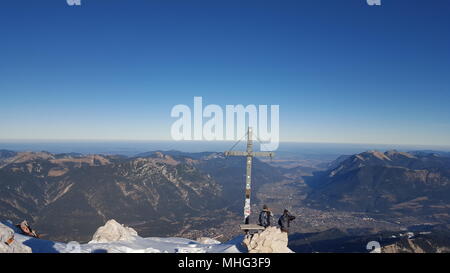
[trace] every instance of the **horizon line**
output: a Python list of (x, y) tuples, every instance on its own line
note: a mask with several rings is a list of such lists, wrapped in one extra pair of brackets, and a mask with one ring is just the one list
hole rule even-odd
[[(43, 143), (56, 142), (63, 143), (78, 142), (82, 143), (95, 142), (134, 142), (138, 143), (153, 142), (162, 142), (185, 143), (199, 143), (203, 142), (208, 143), (228, 143), (239, 142), (236, 140), (172, 140), (132, 139), (0, 139), (0, 143)], [(414, 146), (443, 147), (450, 148), (450, 144), (413, 144), (405, 143), (407, 144), (381, 143), (357, 142), (336, 142), (316, 141), (318, 142), (310, 141), (281, 141), (278, 143), (295, 144), (322, 144), (345, 145), (374, 145), (397, 146)]]

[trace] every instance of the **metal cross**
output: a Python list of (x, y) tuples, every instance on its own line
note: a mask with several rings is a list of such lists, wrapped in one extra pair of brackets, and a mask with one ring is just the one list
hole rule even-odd
[(245, 194), (244, 217), (244, 224), (249, 224), (249, 217), (251, 213), (251, 205), (250, 201), (251, 193), (251, 183), (252, 165), (253, 157), (260, 156), (268, 156), (273, 157), (275, 153), (271, 152), (253, 152), (252, 128), (249, 126), (247, 134), (247, 148), (246, 152), (238, 151), (225, 151), (225, 156), (246, 156), (247, 160), (246, 165), (246, 181)]

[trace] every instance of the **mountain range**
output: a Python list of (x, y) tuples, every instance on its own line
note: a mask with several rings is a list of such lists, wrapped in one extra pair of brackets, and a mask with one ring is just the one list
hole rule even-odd
[[(243, 193), (245, 166), (244, 158), (225, 158), (222, 154), (210, 153), (187, 154), (178, 152), (150, 152), (131, 157), (112, 155), (54, 154), (47, 152), (15, 152), (2, 150), (0, 154), (0, 218), (13, 220), (17, 222), (26, 219), (45, 236), (54, 240), (78, 240), (83, 241), (108, 219), (114, 218), (137, 229), (144, 236), (161, 236), (177, 234), (180, 230), (192, 227), (201, 228), (208, 226), (220, 225), (225, 220), (227, 215), (240, 212), (244, 199)], [(255, 188), (269, 181), (268, 177), (274, 177), (278, 179), (281, 174), (278, 169), (255, 160), (256, 179)]]
[(418, 152), (400, 152), (393, 150), (384, 153), (377, 151), (370, 151), (350, 156), (339, 157), (336, 161), (329, 164), (330, 168), (324, 171), (317, 172), (306, 180), (311, 189), (307, 201), (319, 207), (326, 207), (343, 210), (398, 215), (402, 214), (421, 215), (433, 214), (436, 218), (441, 218), (445, 221), (449, 221), (450, 201), (450, 158), (436, 153)]
[[(47, 239), (63, 241), (71, 240), (86, 241), (98, 226), (113, 218), (135, 229), (144, 236), (176, 236), (187, 230), (205, 230), (212, 227), (224, 227), (229, 230), (240, 222), (244, 200), (245, 158), (233, 157), (228, 158), (220, 153), (187, 153), (175, 151), (155, 151), (131, 156), (71, 153), (57, 154), (46, 152), (19, 152), (0, 150), (0, 220), (21, 221), (25, 219)], [(298, 185), (298, 190), (305, 199), (297, 201), (297, 208), (308, 207), (326, 211), (333, 210), (371, 215), (387, 216), (391, 219), (403, 217), (423, 217), (433, 222), (450, 223), (450, 156), (432, 151), (402, 152), (393, 150), (385, 152), (370, 151), (353, 155), (344, 155), (323, 165), (324, 169), (300, 166), (294, 167), (281, 167), (254, 160), (252, 192), (264, 191), (270, 185), (271, 192), (263, 192), (267, 200), (290, 200), (294, 185)], [(253, 203), (261, 206), (257, 193), (253, 198)]]

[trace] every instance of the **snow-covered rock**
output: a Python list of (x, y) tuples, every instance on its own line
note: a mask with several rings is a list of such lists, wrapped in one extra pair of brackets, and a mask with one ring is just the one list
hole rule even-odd
[(125, 241), (134, 240), (138, 234), (134, 229), (124, 226), (113, 219), (108, 221), (105, 225), (97, 229), (92, 239), (89, 243), (105, 243), (119, 241)]
[[(241, 246), (242, 238), (238, 237), (226, 243), (221, 243), (212, 239), (196, 241), (182, 238), (161, 238), (157, 237), (143, 238), (138, 235), (133, 229), (125, 227), (115, 221), (109, 221), (106, 225), (98, 229), (92, 241), (86, 244), (79, 244), (75, 242), (64, 243), (34, 238), (17, 233), (15, 235), (15, 242), (20, 245), (26, 244), (31, 249), (33, 253), (238, 253), (247, 251)], [(12, 230), (15, 228), (12, 224), (4, 223)]]
[(249, 253), (290, 253), (294, 252), (287, 247), (288, 243), (288, 238), (287, 233), (283, 232), (277, 227), (268, 227), (263, 232), (257, 233), (252, 236), (248, 236), (242, 241), (247, 248)]
[(0, 253), (32, 253), (31, 249), (15, 239), (15, 233), (13, 229), (7, 226), (0, 223)]
[(200, 237), (195, 240), (201, 244), (220, 244), (221, 242), (217, 240), (211, 238), (205, 237)]

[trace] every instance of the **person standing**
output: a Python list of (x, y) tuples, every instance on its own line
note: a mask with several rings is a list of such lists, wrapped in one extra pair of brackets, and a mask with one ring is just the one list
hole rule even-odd
[(272, 213), (266, 204), (265, 206), (264, 204), (263, 209), (260, 213), (259, 218), (259, 225), (264, 227), (265, 228), (269, 227), (271, 224)]
[(280, 227), (282, 232), (286, 232), (287, 233), (289, 232), (290, 222), (294, 220), (295, 218), (295, 216), (292, 216), (287, 209), (285, 209), (282, 216), (279, 219), (278, 223)]

